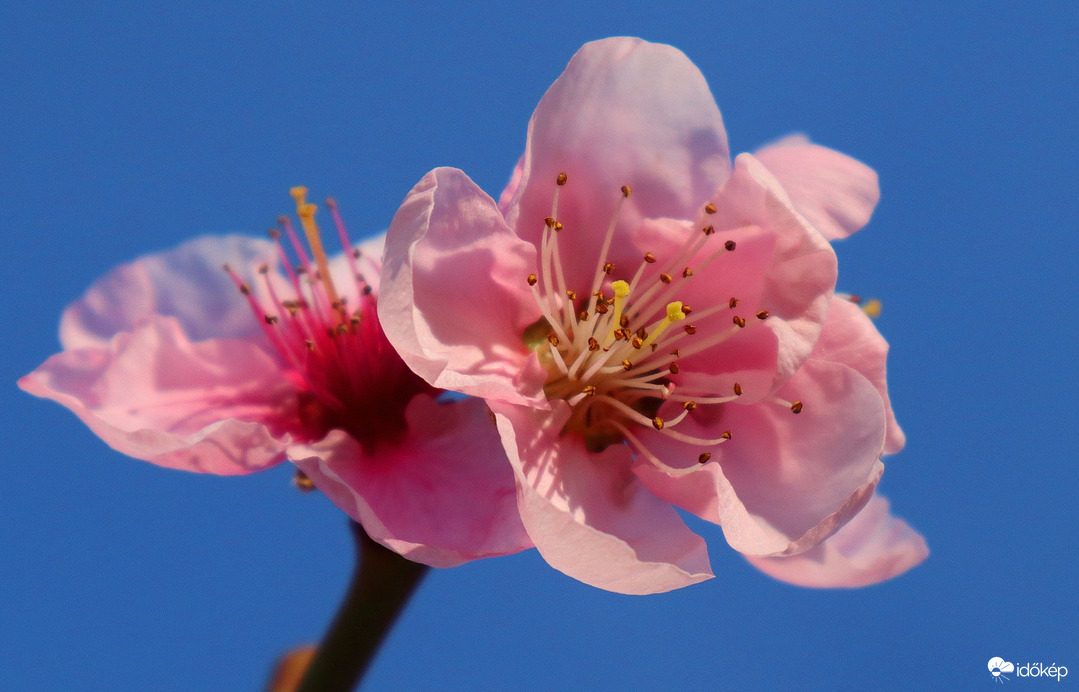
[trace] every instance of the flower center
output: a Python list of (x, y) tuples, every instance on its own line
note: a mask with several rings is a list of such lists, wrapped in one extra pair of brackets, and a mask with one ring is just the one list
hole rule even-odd
[[(562, 433), (582, 434), (588, 451), (598, 452), (613, 444), (628, 442), (649, 460), (669, 473), (685, 473), (697, 468), (675, 469), (656, 458), (639, 438), (639, 425), (672, 438), (702, 448), (697, 461), (705, 464), (711, 457), (710, 449), (733, 438), (730, 429), (713, 438), (694, 437), (676, 429), (698, 406), (712, 406), (734, 401), (744, 393), (737, 382), (730, 392), (705, 391), (694, 386), (693, 379), (680, 376), (678, 360), (717, 346), (753, 324), (769, 318), (768, 310), (759, 309), (748, 320), (735, 312), (740, 302), (735, 297), (697, 310), (676, 299), (685, 282), (736, 250), (734, 240), (717, 243), (713, 226), (701, 224), (700, 232), (689, 234), (681, 248), (662, 261), (648, 251), (628, 279), (612, 279), (618, 269), (607, 259), (622, 207), (632, 194), (629, 186), (622, 186), (618, 204), (607, 228), (587, 294), (567, 286), (557, 241), (561, 232), (575, 232), (558, 221), (558, 192), (569, 180), (563, 172), (557, 179), (551, 215), (544, 220), (538, 273), (526, 278), (543, 317), (525, 333), (525, 341), (534, 349), (549, 374), (544, 389), (549, 400), (565, 400), (573, 412)], [(710, 202), (702, 208), (702, 220), (717, 210)], [(780, 402), (799, 413), (801, 402)], [(672, 414), (668, 401), (682, 404)]]
[(348, 266), (330, 266), (315, 218), (317, 206), (306, 202), (307, 188), (295, 187), (291, 191), (310, 256), (288, 216), (278, 220), (300, 263), (294, 268), (281, 242), (281, 232), (276, 229), (270, 231), (287, 276), (287, 282), (265, 265), (258, 268), (260, 296), (229, 266), (224, 267), (247, 300), (270, 343), (289, 368), (286, 375), (296, 385), (295, 418), (292, 433), (308, 441), (322, 438), (331, 429), (345, 430), (370, 453), (378, 440), (394, 441), (407, 431), (404, 411), (412, 396), (436, 391), (409, 370), (383, 334), (376, 313), (376, 301), (373, 290), (360, 271), (361, 262), (378, 271), (378, 259), (363, 257), (361, 251), (352, 247), (335, 201), (327, 200)]

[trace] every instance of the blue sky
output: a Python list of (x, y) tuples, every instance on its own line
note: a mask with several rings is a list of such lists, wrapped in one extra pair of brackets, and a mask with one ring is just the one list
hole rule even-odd
[[(1076, 278), (1079, 152), (1079, 12), (1073, 3), (951, 3), (925, 10), (898, 3), (622, 3), (505, 2), (493, 7), (424, 3), (176, 3), (152, 7), (123, 0), (96, 7), (81, 3), (6, 3), (0, 10), (0, 160), (10, 292), (0, 304), (6, 356), (0, 364), (4, 487), (0, 515), (0, 689), (259, 690), (275, 654), (321, 635), (353, 565), (344, 517), (322, 496), (295, 493), (286, 468), (244, 478), (203, 477), (160, 469), (113, 453), (62, 407), (22, 394), (13, 382), (57, 350), (56, 325), (62, 308), (112, 266), (203, 233), (261, 232), (290, 207), (287, 187), (299, 183), (337, 198), (355, 235), (384, 229), (404, 194), (430, 167), (455, 165), (496, 195), (521, 152), (530, 111), (581, 43), (623, 33), (674, 44), (700, 66), (718, 100), (735, 153), (795, 131), (862, 159), (880, 172), (883, 199), (869, 227), (840, 246), (840, 288), (884, 301), (879, 327), (889, 339), (891, 396), (909, 445), (888, 463), (881, 490), (928, 541), (933, 554), (923, 566), (888, 584), (855, 591), (825, 592), (788, 587), (759, 574), (726, 546), (717, 527), (693, 524), (709, 540), (716, 579), (675, 593), (642, 598), (603, 593), (556, 573), (533, 552), (435, 572), (424, 583), (368, 677), (369, 689), (880, 689), (988, 687), (988, 658), (1079, 667), (1075, 419)], [(1049, 683), (1012, 678), (1015, 687)]]

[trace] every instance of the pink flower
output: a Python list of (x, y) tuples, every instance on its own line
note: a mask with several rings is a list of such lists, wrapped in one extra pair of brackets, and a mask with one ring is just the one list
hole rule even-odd
[[(659, 593), (711, 577), (705, 543), (680, 519), (674, 505), (722, 526), (728, 543), (777, 578), (822, 586), (877, 581), (902, 572), (925, 557), (902, 530), (885, 535), (867, 519), (859, 536), (819, 555), (811, 552), (867, 506), (883, 471), (880, 456), (902, 448), (904, 438), (891, 412), (885, 381), (886, 344), (859, 308), (833, 295), (838, 266), (829, 242), (865, 225), (879, 197), (874, 171), (839, 153), (793, 137), (730, 161), (722, 119), (702, 75), (682, 53), (668, 46), (620, 37), (586, 44), (543, 98), (530, 121), (525, 153), (497, 205), (458, 169), (434, 169), (409, 193), (388, 230), (380, 318), (387, 335), (409, 366), (430, 384), (488, 400), (516, 477), (519, 509), (530, 537), (549, 564), (587, 583), (622, 593)], [(905, 544), (909, 557), (863, 568), (843, 559), (861, 543), (881, 554), (894, 538)], [(821, 563), (811, 578), (791, 573), (812, 558)], [(773, 566), (783, 560), (798, 560), (786, 571)]]
[[(311, 481), (380, 543), (413, 560), (435, 566), (450, 566), (475, 558), (516, 552), (531, 545), (516, 511), (513, 477), (484, 405), (476, 400), (439, 401), (439, 392), (411, 373), (387, 342), (375, 315), (382, 237), (331, 260), (323, 251), (312, 205), (306, 204), (302, 187), (293, 190), (313, 258), (309, 258), (287, 218), (283, 222), (302, 266), (294, 272), (279, 243), (233, 236), (198, 238), (168, 252), (141, 258), (104, 276), (62, 314), (60, 337), (64, 350), (18, 382), (25, 391), (66, 405), (114, 450), (166, 467), (215, 474), (246, 474), (291, 459)], [(335, 205), (330, 205), (344, 248), (350, 247)], [(277, 270), (282, 258), (287, 276)]]

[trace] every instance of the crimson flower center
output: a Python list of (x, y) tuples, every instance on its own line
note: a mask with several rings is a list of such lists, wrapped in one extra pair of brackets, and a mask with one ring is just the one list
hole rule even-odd
[(414, 395), (436, 391), (408, 369), (386, 338), (377, 319), (374, 291), (360, 271), (361, 251), (352, 248), (335, 202), (327, 199), (347, 261), (348, 285), (333, 276), (315, 219), (316, 205), (306, 203), (306, 188), (296, 187), (291, 190), (310, 254), (306, 250), (288, 217), (278, 219), (300, 262), (294, 269), (281, 243), (281, 232), (270, 231), (289, 282), (283, 286), (265, 265), (258, 268), (262, 299), (229, 266), (225, 267), (250, 306), (274, 350), (289, 367), (286, 375), (297, 389), (293, 415), (288, 415), (287, 431), (306, 441), (321, 439), (332, 429), (344, 430), (370, 453), (379, 441), (398, 441), (406, 432), (405, 410)]

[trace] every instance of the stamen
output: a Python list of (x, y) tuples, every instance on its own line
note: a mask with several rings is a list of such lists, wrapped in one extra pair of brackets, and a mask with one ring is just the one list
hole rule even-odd
[(339, 212), (336, 201), (331, 197), (326, 197), (326, 204), (330, 211), (334, 222), (343, 251), (346, 256), (350, 271), (354, 279), (362, 281), (356, 262), (358, 250), (353, 251), (344, 223)]
[(880, 300), (874, 298), (867, 301), (861, 305), (863, 312), (872, 319), (875, 319), (879, 318), (882, 312), (882, 304)]
[(605, 339), (604, 346), (609, 346), (616, 338), (615, 332), (616, 326), (621, 324), (624, 309), (625, 299), (630, 293), (630, 285), (621, 279), (612, 283), (612, 289), (614, 292), (614, 310), (610, 322), (612, 326), (611, 330)]
[(773, 401), (776, 403), (789, 408), (793, 414), (797, 414), (801, 413), (804, 407), (803, 403), (799, 400), (791, 402), (778, 397), (773, 397)]
[(339, 299), (332, 281), (327, 257), (322, 244), (318, 228), (314, 218), (318, 206), (305, 202), (307, 187), (297, 186), (290, 189), (290, 193), (296, 202), (296, 210), (318, 268), (321, 280), (331, 304), (337, 304)]
[(669, 466), (657, 458), (634, 434), (630, 432), (626, 426), (616, 421), (612, 421), (613, 424), (637, 450), (641, 454), (651, 463), (659, 469), (672, 476), (683, 476), (698, 470), (700, 466), (692, 466), (681, 469)]
[(302, 492), (307, 493), (312, 491), (316, 488), (314, 482), (301, 470), (297, 468), (293, 478), (293, 483), (296, 488)]
[(655, 342), (658, 338), (667, 328), (671, 324), (676, 321), (684, 320), (686, 316), (682, 311), (682, 303), (678, 301), (674, 301), (667, 305), (666, 316), (658, 323), (653, 327), (651, 332), (643, 343), (644, 347)]
[(609, 251), (610, 247), (620, 214), (625, 201), (630, 196), (631, 192), (629, 187), (624, 185), (621, 189), (622, 195), (619, 199), (616, 207), (609, 224), (598, 256), (596, 270), (595, 269), (591, 290), (593, 297), (590, 302), (589, 311), (594, 310), (596, 299), (594, 295), (601, 287), (604, 274), (603, 269), (606, 263), (605, 259)]

